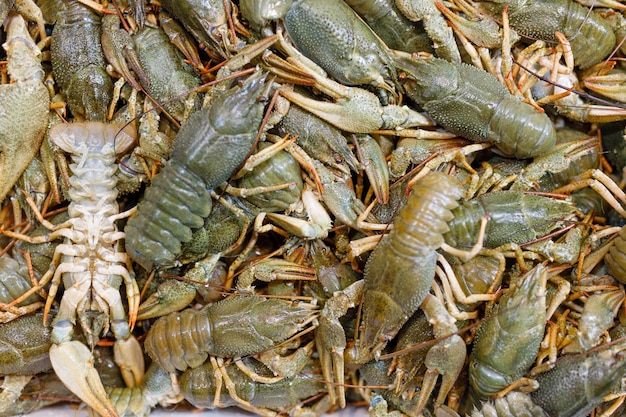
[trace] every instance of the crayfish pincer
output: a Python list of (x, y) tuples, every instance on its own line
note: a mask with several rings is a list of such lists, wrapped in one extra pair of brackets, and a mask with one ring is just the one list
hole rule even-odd
[(126, 229), (126, 250), (133, 260), (149, 271), (155, 266), (162, 267), (174, 264), (181, 251), (181, 243), (191, 241), (192, 229), (201, 227), (211, 211), (210, 191), (227, 179), (245, 158), (251, 148), (262, 119), (264, 104), (258, 100), (264, 87), (265, 76), (257, 75), (239, 87), (233, 89), (213, 102), (211, 106), (195, 112), (183, 126), (175, 139), (168, 165), (154, 179), (145, 193), (144, 199), (137, 207), (137, 213), (128, 222)]
[(50, 100), (46, 89), (43, 83), (44, 75), (39, 56), (41, 53), (29, 34), (27, 24), (20, 15), (12, 15), (4, 22), (7, 33), (6, 42), (2, 45), (6, 53), (6, 68), (13, 82), (9, 84), (0, 84), (0, 175), (3, 179), (0, 183), (0, 197), (3, 201), (40, 148), (46, 128)]
[(394, 58), (397, 69), (406, 73), (404, 88), (408, 96), (422, 106), (435, 121), (449, 131), (476, 142), (491, 142), (506, 156), (521, 158), (528, 158), (547, 153), (556, 143), (556, 131), (551, 121), (545, 113), (541, 113), (512, 95), (492, 76), (486, 72), (466, 64), (449, 62), (438, 58), (425, 58), (411, 59), (397, 52)]
[(165, 316), (156, 321), (145, 338), (145, 349), (150, 356), (161, 368), (173, 373), (177, 370), (184, 371), (188, 368), (195, 368), (203, 364), (210, 355), (222, 357), (235, 357), (252, 355), (268, 349), (290, 338), (310, 323), (315, 321), (317, 311), (314, 305), (305, 303), (295, 304), (286, 300), (269, 299), (259, 296), (240, 296), (223, 300), (200, 310), (188, 309)]

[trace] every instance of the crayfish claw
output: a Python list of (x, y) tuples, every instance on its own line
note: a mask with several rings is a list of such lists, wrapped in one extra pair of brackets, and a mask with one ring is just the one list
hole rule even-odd
[(145, 371), (145, 367), (143, 351), (139, 343), (135, 337), (132, 336), (125, 340), (117, 340), (114, 345), (114, 353), (115, 363), (119, 366), (123, 379), (128, 387), (138, 387), (142, 382)]
[(344, 356), (346, 345), (345, 333), (339, 321), (341, 317), (345, 315), (349, 308), (355, 307), (358, 303), (363, 292), (365, 282), (361, 280), (352, 284), (343, 290), (335, 292), (332, 298), (327, 301), (319, 318), (319, 327), (315, 337), (323, 373), (328, 389), (329, 398), (332, 404), (337, 404), (342, 408), (346, 407), (345, 389)]
[(442, 381), (435, 404), (436, 409), (445, 402), (446, 397), (452, 388), (463, 368), (467, 355), (465, 342), (456, 332), (455, 321), (448, 313), (443, 305), (435, 296), (428, 294), (421, 306), (429, 322), (433, 327), (434, 337), (442, 339), (429, 349), (424, 362), (427, 368), (423, 381), (420, 396), (416, 405), (416, 416), (421, 413), (435, 387), (438, 377), (442, 374)]
[(434, 388), (439, 375), (442, 375), (442, 380), (438, 395), (435, 403), (436, 407), (442, 405), (445, 401), (447, 395), (452, 388), (460, 373), (464, 365), (466, 356), (466, 347), (461, 337), (457, 335), (453, 335), (449, 338), (441, 341), (431, 348), (427, 354), (425, 363), (428, 368), (424, 377), (420, 396), (417, 407), (419, 411), (417, 413), (421, 412)]
[(156, 292), (151, 295), (141, 303), (138, 310), (137, 319), (142, 320), (164, 316), (172, 312), (180, 311), (190, 304), (196, 296), (196, 287), (186, 282), (174, 280), (167, 280), (160, 284)]
[(93, 364), (93, 357), (91, 353), (84, 344), (77, 341), (72, 341), (59, 344), (53, 344), (50, 349), (50, 359), (56, 374), (66, 387), (76, 395), (89, 406), (104, 417), (118, 417), (118, 413), (108, 397), (98, 373)]
[(31, 379), (33, 375), (6, 375), (0, 388), (1, 389), (0, 398), (0, 412), (5, 413), (12, 404), (18, 401), (23, 389)]

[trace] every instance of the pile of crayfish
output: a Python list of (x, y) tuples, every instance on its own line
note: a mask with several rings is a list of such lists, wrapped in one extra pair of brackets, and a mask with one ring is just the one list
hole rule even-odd
[(55, 403), (83, 404), (102, 417), (147, 416), (157, 406), (173, 409), (238, 407), (261, 416), (319, 416), (351, 406), (367, 408), (371, 416), (573, 417), (626, 415), (626, 174), (626, 21), (624, 0), (238, 0), (0, 0), (0, 315), (0, 416), (25, 414)]

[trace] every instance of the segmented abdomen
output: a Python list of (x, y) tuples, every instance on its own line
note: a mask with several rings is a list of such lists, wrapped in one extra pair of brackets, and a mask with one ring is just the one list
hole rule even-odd
[(346, 0), (346, 3), (358, 13), (368, 25), (383, 41), (389, 48), (409, 52), (417, 52), (421, 51), (433, 53), (430, 41), (423, 28), (420, 22), (412, 22), (403, 15), (396, 5), (395, 0)]
[(610, 249), (609, 253), (606, 254), (604, 260), (609, 274), (622, 283), (626, 283), (626, 228), (622, 227), (618, 236), (615, 240), (613, 245)]
[(414, 187), (405, 205), (400, 212), (394, 224), (394, 229), (389, 235), (390, 244), (395, 254), (415, 258), (438, 249), (444, 241), (443, 234), (449, 230), (448, 223), (453, 217), (452, 210), (458, 206), (458, 201), (464, 194), (464, 189), (454, 177), (438, 172), (433, 172), (421, 179)]
[(161, 367), (169, 372), (174, 372), (178, 369), (183, 370), (199, 366), (207, 359), (208, 353), (213, 347), (210, 321), (206, 309), (200, 310), (187, 309), (177, 313), (173, 313), (156, 321), (150, 330), (145, 341), (145, 349), (148, 353)]
[(160, 368), (156, 365), (152, 364), (145, 374), (142, 385), (134, 387), (107, 387), (106, 389), (108, 396), (118, 413), (121, 417), (140, 416), (148, 416), (152, 408), (159, 403), (163, 404), (170, 399), (172, 403), (178, 400), (178, 387), (174, 387), (170, 373)]
[(502, 296), (485, 321), (479, 326), (470, 359), (469, 377), (470, 385), (469, 395), (474, 397), (475, 405), (502, 390), (526, 373), (535, 360), (544, 334), (546, 310), (545, 286), (548, 272), (544, 266), (539, 265), (523, 275), (517, 278), (514, 285)]
[[(200, 83), (199, 77), (194, 74), (190, 67), (185, 65), (181, 54), (161, 28), (153, 28), (145, 26), (133, 35), (135, 43), (135, 49), (143, 70), (149, 78), (150, 84), (143, 87), (158, 102), (169, 102), (163, 106), (168, 112), (178, 120), (183, 120), (185, 101), (188, 91), (197, 87)], [(169, 103), (173, 97), (184, 97)]]
[(614, 33), (609, 24), (596, 12), (571, 0), (519, 0), (517, 1), (486, 1), (481, 3), (481, 7), (497, 19), (501, 19), (504, 6), (508, 6), (510, 26), (520, 33), (533, 39), (539, 39), (556, 43), (558, 42), (554, 32), (562, 32), (570, 42), (576, 65), (583, 69), (590, 67), (605, 58), (613, 49), (616, 41)]
[[(19, 264), (16, 260), (3, 256), (0, 260), (0, 303), (8, 304), (18, 298), (32, 288), (32, 284), (29, 279), (27, 267)], [(17, 306), (23, 306), (40, 301), (39, 295), (33, 294)]]
[(131, 387), (126, 387), (123, 388), (119, 387), (107, 389), (107, 394), (112, 403), (120, 416), (148, 416), (153, 406), (146, 399), (143, 386)]
[(88, 297), (100, 306), (108, 306), (106, 310), (116, 337), (127, 338), (129, 333), (125, 310), (116, 291), (116, 299), (109, 290), (119, 288), (123, 278), (128, 288), (132, 279), (126, 267), (127, 256), (119, 251), (118, 242), (125, 236), (118, 231), (115, 222), (119, 213), (115, 172), (117, 168), (115, 161), (116, 154), (121, 154), (131, 147), (135, 140), (133, 128), (124, 129), (123, 125), (92, 122), (85, 123), (57, 124), (51, 128), (49, 134), (52, 142), (71, 155), (73, 163), (69, 165), (73, 175), (69, 181), (71, 187), (69, 191), (70, 201), (68, 211), (70, 218), (66, 236), (72, 244), (58, 245), (54, 253), (63, 255), (61, 267), (72, 266), (62, 275), (65, 291), (54, 324), (53, 342), (59, 343), (67, 338), (68, 334), (58, 322), (74, 322), (77, 310), (82, 308), (83, 297)]
[[(247, 197), (248, 201), (265, 212), (279, 212), (288, 210), (291, 205), (297, 202), (300, 198), (303, 188), (301, 169), (299, 163), (290, 154), (285, 151), (279, 151), (270, 159), (256, 166), (254, 170), (242, 177), (237, 186), (244, 188), (251, 189), (255, 187), (264, 187), (284, 184), (292, 182), (295, 185), (287, 189), (271, 191), (253, 195)], [(269, 146), (269, 144), (258, 144), (259, 151)]]
[(564, 200), (558, 200), (550, 197), (516, 191), (503, 191), (484, 194), (463, 203), (453, 211), (454, 217), (449, 223), (450, 231), (444, 234), (445, 242), (452, 246), (460, 248), (465, 248), (473, 246), (477, 239), (482, 217), (487, 214), (488, 218), (484, 241), (484, 247), (496, 247), (508, 243), (523, 244), (542, 237), (558, 227), (559, 223), (574, 212), (575, 207), (571, 202)]
[(242, 296), (223, 300), (201, 310), (189, 309), (163, 317), (156, 321), (146, 337), (145, 348), (152, 359), (158, 363), (160, 367), (170, 372), (198, 367), (211, 355), (222, 357), (232, 357), (252, 355), (272, 347), (294, 335), (315, 316), (315, 311), (306, 304), (295, 305), (284, 300), (268, 299), (257, 296)]
[(154, 179), (151, 186), (146, 190), (144, 200), (139, 203), (136, 215), (129, 220), (126, 229), (126, 250), (133, 260), (149, 271), (153, 267), (172, 266), (181, 252), (181, 243), (191, 241), (192, 229), (202, 226), (211, 209), (210, 190), (227, 180), (249, 152), (261, 122), (264, 105), (258, 99), (264, 86), (264, 76), (256, 76), (241, 87), (235, 88), (215, 101), (210, 108), (204, 108), (194, 113), (180, 130), (173, 145), (169, 164)]
[(409, 59), (398, 57), (395, 60), (399, 68), (409, 74), (410, 82), (405, 82), (405, 89), (410, 97), (421, 105), (436, 122), (451, 132), (476, 142), (492, 142), (506, 155), (521, 158), (528, 158), (542, 154), (550, 150), (556, 144), (556, 132), (552, 123), (546, 114), (537, 112), (534, 108), (511, 95), (493, 76), (475, 67), (461, 63), (451, 63), (442, 59)]
[[(563, 24), (563, 32), (570, 42), (573, 51), (575, 63), (582, 69), (588, 68), (606, 58), (614, 48), (616, 43), (616, 39), (613, 30), (607, 21), (597, 13), (579, 4), (574, 1), (568, 0), (568, 12), (565, 20)], [(551, 2), (546, 2), (548, 7), (552, 6)], [(595, 47), (588, 47), (593, 44)]]
[(448, 231), (447, 222), (453, 218), (451, 210), (458, 206), (457, 201), (464, 195), (464, 189), (456, 179), (440, 172), (432, 172), (420, 180), (414, 187), (405, 206), (401, 210), (390, 234), (376, 248), (370, 256), (365, 269), (365, 293), (363, 305), (363, 330), (360, 346), (367, 351), (357, 354), (365, 361), (370, 357), (369, 350), (379, 346), (381, 341), (392, 339), (400, 328), (416, 311), (430, 289), (435, 274), (436, 252), (443, 242), (443, 234)]
[(209, 215), (212, 207), (210, 192), (203, 181), (175, 160), (170, 160), (169, 164), (154, 178), (150, 187), (146, 189), (143, 200), (138, 207), (138, 211), (134, 217), (129, 220), (125, 228), (126, 238), (126, 250), (130, 257), (149, 271), (155, 265), (164, 265), (173, 264), (177, 256), (181, 251), (181, 242), (191, 241), (192, 235), (192, 228), (198, 228), (202, 226), (205, 218)]

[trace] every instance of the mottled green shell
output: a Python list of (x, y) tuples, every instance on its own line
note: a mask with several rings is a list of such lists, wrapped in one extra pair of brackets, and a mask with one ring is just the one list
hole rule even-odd
[(458, 201), (463, 195), (463, 188), (455, 178), (439, 172), (431, 172), (423, 178), (414, 186), (406, 204), (401, 210), (394, 223), (394, 228), (389, 234), (373, 251), (365, 267), (365, 292), (363, 304), (363, 330), (361, 334), (361, 345), (365, 351), (360, 353), (363, 360), (368, 360), (368, 351), (379, 344), (380, 340), (391, 340), (407, 320), (414, 314), (430, 290), (435, 274), (437, 250), (443, 242), (443, 234), (448, 231), (447, 222), (452, 219), (452, 210), (458, 206)]
[(240, 296), (220, 301), (201, 310), (189, 309), (167, 315), (156, 321), (146, 336), (145, 349), (149, 356), (164, 369), (170, 372), (198, 367), (211, 355), (222, 357), (235, 357), (252, 355), (268, 349), (286, 340), (298, 332), (302, 324), (315, 315), (315, 311), (307, 306), (294, 304), (288, 301), (276, 299), (268, 299), (258, 296)]
[(590, 67), (604, 59), (615, 47), (616, 39), (611, 26), (598, 13), (571, 0), (519, 0), (515, 1), (487, 0), (480, 3), (481, 8), (497, 19), (501, 19), (504, 7), (508, 6), (510, 26), (521, 34), (533, 39), (538, 39), (558, 43), (555, 32), (562, 32), (570, 42), (576, 65), (583, 69)]
[(150, 81), (149, 85), (143, 84), (144, 89), (159, 103), (163, 103), (175, 97), (185, 95), (179, 99), (164, 105), (166, 111), (179, 121), (183, 119), (185, 101), (188, 91), (200, 85), (200, 79), (195, 75), (190, 67), (184, 63), (182, 54), (177, 50), (163, 30), (145, 26), (133, 36), (135, 43), (135, 49), (142, 67)]
[(226, 181), (248, 154), (251, 149), (263, 116), (264, 103), (260, 101), (265, 79), (264, 77), (258, 77), (239, 87), (234, 88), (226, 95), (217, 100), (209, 107), (194, 113), (179, 131), (171, 150), (171, 159), (178, 161), (189, 171), (205, 181), (207, 188), (212, 189)]
[(368, 25), (385, 43), (390, 49), (403, 51), (411, 53), (418, 52), (423, 52), (434, 53), (430, 44), (431, 42), (423, 27), (422, 22), (412, 22), (403, 15), (396, 5), (395, 0), (346, 0), (346, 3), (358, 13)]
[[(299, 200), (303, 189), (302, 175), (299, 163), (287, 152), (281, 150), (268, 160), (263, 162), (254, 168), (254, 170), (242, 177), (239, 183), (239, 188), (247, 188), (275, 186), (294, 182), (294, 186), (286, 189), (266, 192), (249, 196), (247, 200), (265, 212), (279, 212), (288, 210), (290, 206)], [(270, 145), (260, 144), (259, 151)]]
[(5, 375), (19, 374), (24, 375), (38, 374), (50, 370), (51, 366), (48, 352), (52, 343), (50, 327), (43, 324), (43, 314), (37, 314), (28, 316), (23, 316), (15, 320), (0, 326), (0, 374)]
[(137, 208), (137, 212), (128, 222), (126, 228), (126, 250), (130, 257), (146, 269), (173, 265), (181, 252), (181, 243), (192, 240), (192, 229), (201, 228), (211, 209), (210, 190), (226, 181), (248, 154), (261, 122), (264, 105), (258, 99), (264, 86), (264, 77), (256, 77), (240, 87), (236, 87), (216, 101), (210, 108), (205, 108), (193, 114), (180, 130), (172, 147), (170, 162), (154, 179)]
[(570, 202), (534, 194), (527, 194), (516, 191), (501, 191), (488, 193), (467, 201), (453, 211), (454, 219), (449, 222), (450, 231), (444, 235), (447, 244), (459, 248), (467, 248), (472, 246), (476, 243), (482, 217), (486, 214), (488, 219), (484, 242), (484, 246), (491, 248), (510, 243), (523, 244), (544, 236), (556, 228), (563, 219), (574, 212), (574, 205)]
[(427, 111), (436, 122), (451, 132), (476, 142), (492, 142), (505, 155), (520, 158), (527, 158), (546, 153), (556, 144), (556, 132), (552, 123), (546, 114), (537, 112), (534, 108), (513, 96), (491, 75), (475, 67), (461, 63), (453, 63), (437, 58), (415, 60), (397, 57), (396, 63), (401, 70), (406, 72), (409, 79), (404, 85), (407, 94)]
[(331, 125), (309, 112), (297, 106), (291, 106), (278, 127), (281, 135), (289, 134), (292, 135), (297, 135), (296, 143), (305, 150), (306, 153), (313, 158), (327, 165), (332, 165), (338, 161), (342, 160), (346, 162), (354, 171), (358, 171), (358, 167), (359, 163), (348, 145), (346, 138), (339, 129)]
[(298, 49), (306, 56), (326, 70), (334, 78), (345, 85), (370, 84), (381, 84), (385, 77), (392, 76), (393, 63), (385, 46), (366, 24), (359, 18), (353, 10), (342, 1), (332, 0), (299, 0), (294, 2), (284, 19), (289, 35)]
[(626, 358), (623, 353), (625, 347), (623, 342), (613, 345), (607, 344), (592, 351), (560, 358), (553, 369), (535, 376), (540, 388), (530, 394), (533, 402), (540, 407), (552, 417), (586, 417), (598, 405), (603, 401), (603, 397), (617, 387), (626, 370)]
[(517, 284), (505, 292), (488, 316), (481, 324), (477, 332), (470, 358), (469, 377), (472, 394), (482, 400), (497, 393), (522, 377), (534, 362), (544, 333), (546, 309), (545, 284), (546, 282), (545, 267), (539, 265), (518, 279)]
[(57, 13), (58, 20), (54, 27), (50, 49), (51, 59), (56, 81), (66, 97), (68, 106), (75, 117), (92, 121), (105, 122), (108, 108), (113, 96), (113, 84), (105, 69), (106, 63), (100, 40), (101, 34), (101, 26), (100, 17), (88, 7), (81, 4), (74, 0), (65, 0), (62, 12)]
[(159, 3), (178, 20), (194, 37), (198, 42), (225, 58), (228, 58), (228, 53), (225, 49), (224, 44), (227, 41), (222, 37), (227, 36), (228, 28), (228, 18), (227, 14), (231, 12), (224, 8), (225, 3), (221, 0), (163, 0)]

